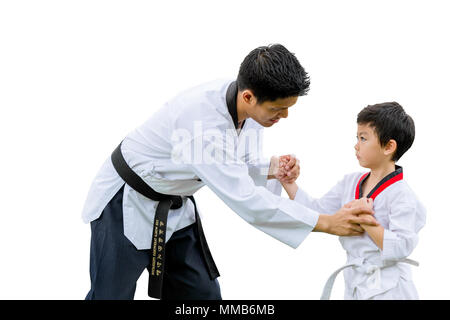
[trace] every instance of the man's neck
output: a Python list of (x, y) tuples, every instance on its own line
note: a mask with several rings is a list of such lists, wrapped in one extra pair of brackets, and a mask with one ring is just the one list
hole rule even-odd
[(237, 108), (238, 122), (241, 123), (246, 119), (250, 117), (249, 116), (245, 109), (245, 105), (243, 101), (242, 100), (242, 96), (240, 91), (238, 91), (237, 99), (236, 104)]

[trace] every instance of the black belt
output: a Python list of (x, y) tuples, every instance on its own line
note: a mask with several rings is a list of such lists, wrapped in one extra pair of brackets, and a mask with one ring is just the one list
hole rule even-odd
[[(154, 220), (151, 255), (152, 253), (152, 259), (150, 269), (148, 293), (150, 297), (161, 299), (164, 267), (165, 240), (167, 220), (169, 209), (179, 209), (182, 205), (182, 197), (178, 196), (162, 194), (154, 190), (128, 166), (121, 152), (121, 142), (117, 148), (112, 153), (111, 158), (113, 165), (121, 178), (134, 190), (148, 198), (155, 201), (159, 201), (155, 214)], [(220, 275), (213, 259), (205, 238), (195, 201), (193, 196), (187, 196), (193, 202), (195, 210), (196, 225), (203, 254), (211, 281)]]

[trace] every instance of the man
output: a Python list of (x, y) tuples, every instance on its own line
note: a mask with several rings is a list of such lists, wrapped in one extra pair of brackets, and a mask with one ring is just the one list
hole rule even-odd
[(295, 157), (282, 157), (288, 161), (281, 172), (278, 168), (278, 158), (273, 156), (270, 162), (261, 158), (262, 129), (273, 125), (288, 115), (288, 109), (296, 103), (298, 96), (305, 95), (309, 87), (309, 78), (295, 56), (281, 45), (256, 48), (242, 61), (237, 81), (214, 81), (185, 91), (167, 103), (142, 125), (127, 135), (101, 168), (90, 189), (83, 212), (84, 222), (91, 222), (92, 233), (90, 267), (91, 289), (85, 299), (133, 299), (137, 280), (145, 268), (150, 272), (149, 296), (163, 299), (222, 299), (217, 279), (219, 275), (206, 242), (193, 196), (197, 190), (206, 185), (235, 212), (246, 221), (262, 231), (294, 248), (298, 246), (312, 230), (339, 235), (357, 235), (363, 232), (360, 223), (377, 225), (372, 216), (363, 215), (369, 209), (341, 208), (337, 213), (318, 213), (281, 196), (281, 184), (275, 179), (292, 182), (298, 177), (299, 169)]

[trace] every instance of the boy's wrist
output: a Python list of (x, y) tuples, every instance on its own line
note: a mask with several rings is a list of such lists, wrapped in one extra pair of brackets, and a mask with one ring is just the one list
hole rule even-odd
[(298, 190), (298, 185), (294, 182), (289, 183), (280, 181), (280, 182), (287, 193), (290, 199), (293, 200), (295, 199), (296, 194)]

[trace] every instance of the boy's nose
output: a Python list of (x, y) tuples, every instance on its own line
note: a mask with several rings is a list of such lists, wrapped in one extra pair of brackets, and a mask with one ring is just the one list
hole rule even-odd
[(357, 142), (354, 147), (356, 151), (357, 150), (358, 152), (359, 148), (359, 144)]
[(285, 118), (289, 117), (288, 116), (288, 109), (286, 109), (282, 111), (281, 110), (280, 117)]

